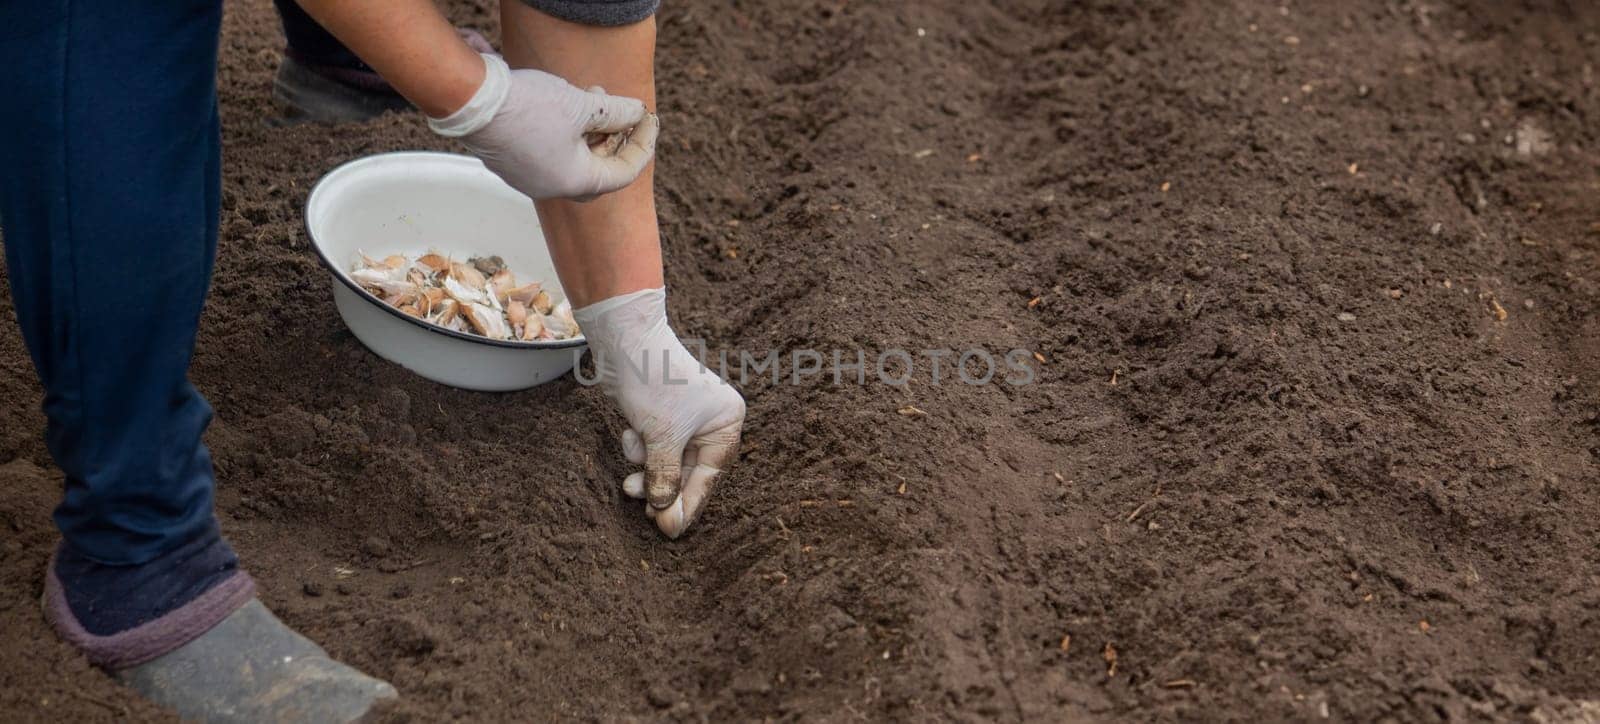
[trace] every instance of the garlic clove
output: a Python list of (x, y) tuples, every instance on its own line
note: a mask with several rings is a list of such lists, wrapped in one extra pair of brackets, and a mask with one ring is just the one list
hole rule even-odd
[(484, 303), (488, 300), (481, 290), (470, 288), (453, 278), (448, 277), (444, 279), (444, 292), (449, 296), (462, 304), (479, 303)]
[(450, 261), (446, 258), (436, 253), (429, 253), (418, 258), (414, 267), (425, 271), (430, 276), (445, 272), (449, 270), (451, 265)]
[(457, 320), (460, 308), (460, 303), (453, 299), (446, 298), (439, 302), (436, 313), (429, 321), (435, 324), (448, 327), (450, 323)]
[(486, 278), (477, 268), (464, 264), (456, 263), (451, 266), (450, 277), (459, 283), (471, 289), (480, 290), (484, 289), (486, 285)]
[(466, 315), (473, 328), (482, 336), (493, 339), (504, 339), (509, 337), (509, 330), (506, 325), (504, 317), (497, 311), (485, 305), (472, 303), (465, 306)]
[(514, 288), (507, 290), (505, 297), (509, 300), (521, 301), (524, 305), (531, 306), (535, 298), (539, 293), (542, 286), (540, 282), (532, 282), (523, 286)]
[(548, 293), (544, 291), (539, 291), (531, 301), (530, 306), (543, 315), (549, 315), (552, 311), (552, 301)]
[(537, 314), (527, 314), (522, 327), (520, 338), (524, 340), (531, 340), (540, 339), (546, 332), (542, 317)]
[(564, 300), (555, 307), (550, 314), (544, 316), (543, 320), (546, 327), (553, 334), (556, 339), (566, 339), (578, 336), (581, 333), (572, 313), (571, 306), (568, 301)]

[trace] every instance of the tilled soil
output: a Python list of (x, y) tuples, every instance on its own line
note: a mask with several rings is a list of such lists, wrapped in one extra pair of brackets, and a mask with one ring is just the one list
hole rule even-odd
[[(515, 395), (476, 394), (435, 386), (373, 356), (341, 327), (299, 215), (313, 181), (343, 160), (394, 149), (443, 148), (413, 115), (342, 127), (276, 126), (267, 93), (281, 40), (268, 2), (230, 2), (222, 65), (227, 179), (221, 255), (193, 375), (219, 412), (212, 434), (224, 526), (276, 612), (343, 659), (395, 682), (404, 697), (380, 718), (979, 719), (1594, 719), (1600, 692), (1600, 155), (1600, 6), (1560, 0), (1318, 3), (971, 0), (944, 2), (667, 2), (660, 17), (663, 137), (658, 181), (675, 327), (719, 350), (842, 350), (1029, 350), (1036, 385), (934, 383), (925, 357), (909, 387), (753, 377), (743, 387), (752, 411), (741, 458), (692, 536), (666, 543), (620, 490), (619, 418), (599, 392), (569, 380)], [(160, 718), (53, 638), (36, 607), (58, 481), (41, 444), (36, 385), (16, 333), (0, 334), (0, 632), (0, 707), (12, 718)], [(453, 4), (455, 19), (494, 33), (493, 5)]]

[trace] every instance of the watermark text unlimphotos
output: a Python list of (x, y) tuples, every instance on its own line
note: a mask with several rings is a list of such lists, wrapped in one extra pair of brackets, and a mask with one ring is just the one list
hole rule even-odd
[[(1025, 386), (1035, 383), (1034, 353), (1016, 348), (1000, 354), (983, 348), (960, 350), (946, 348), (914, 350), (893, 348), (870, 352), (862, 349), (825, 351), (807, 348), (787, 350), (720, 350), (713, 357), (702, 340), (683, 340), (697, 359), (693, 369), (677, 369), (668, 351), (643, 352), (633, 358), (616, 361), (615, 374), (634, 376), (639, 382), (687, 385), (691, 376), (710, 371), (730, 383), (742, 386), (763, 379), (774, 385), (800, 385), (816, 383), (905, 386), (918, 376), (935, 386), (944, 384)], [(600, 381), (598, 374), (585, 373), (580, 365), (574, 371), (580, 384), (593, 385)], [(611, 360), (599, 360), (597, 364), (610, 364)], [(582, 355), (581, 347), (573, 355)]]

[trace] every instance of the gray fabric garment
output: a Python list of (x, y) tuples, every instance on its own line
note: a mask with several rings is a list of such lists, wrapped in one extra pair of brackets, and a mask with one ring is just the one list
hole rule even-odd
[(659, 6), (659, 0), (523, 0), (524, 3), (537, 10), (570, 22), (600, 26), (621, 26), (641, 21), (655, 14)]

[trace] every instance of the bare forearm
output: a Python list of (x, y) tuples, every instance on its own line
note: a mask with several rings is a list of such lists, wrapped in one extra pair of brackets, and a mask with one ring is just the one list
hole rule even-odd
[(484, 79), (484, 64), (479, 55), (468, 46), (430, 0), (297, 0), (304, 9), (388, 81), (393, 87), (425, 113), (434, 117), (444, 117), (458, 109), (470, 99)]

